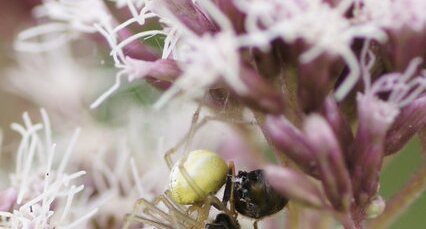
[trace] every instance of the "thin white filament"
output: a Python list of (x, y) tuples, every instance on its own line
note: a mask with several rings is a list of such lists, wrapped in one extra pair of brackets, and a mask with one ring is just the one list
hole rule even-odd
[(45, 109), (43, 108), (41, 108), (40, 111), (43, 122), (44, 130), (45, 131), (46, 145), (47, 147), (51, 147), (52, 146), (52, 142), (51, 127), (48, 115)]
[(81, 217), (72, 223), (66, 226), (60, 228), (65, 229), (71, 229), (77, 226), (81, 223), (87, 220), (96, 214), (98, 210), (98, 208), (96, 208), (94, 209), (85, 215)]
[(18, 34), (17, 40), (19, 41), (23, 41), (34, 38), (39, 36), (44, 35), (51, 33), (57, 33), (64, 32), (68, 30), (68, 26), (66, 24), (62, 23), (47, 23), (49, 24), (45, 24), (33, 27), (23, 31), (22, 32)]
[(197, 2), (202, 8), (208, 12), (210, 17), (212, 17), (215, 22), (221, 27), (222, 31), (233, 31), (233, 27), (232, 24), (226, 15), (221, 11), (218, 8), (212, 1), (208, 0), (198, 0)]
[(117, 46), (113, 47), (111, 51), (111, 55), (112, 55), (126, 46), (131, 43), (141, 38), (147, 39), (148, 38), (157, 35), (167, 35), (164, 31), (158, 30), (149, 30), (151, 31), (146, 31), (135, 34), (131, 36), (120, 42)]
[[(43, 192), (47, 192), (49, 186), (49, 182), (52, 176), (55, 176), (53, 175), (51, 170), (53, 162), (53, 159), (55, 155), (56, 149), (56, 144), (52, 144), (49, 150), (48, 158), (48, 162), (45, 175), (44, 183)], [(49, 207), (49, 206), (47, 203), (47, 195), (45, 199), (44, 197), (42, 201), (42, 206), (45, 212), (46, 211), (47, 211)]]
[(62, 214), (60, 218), (60, 221), (63, 221), (67, 215), (71, 207), (72, 202), (75, 195), (84, 189), (84, 185), (81, 185), (77, 187), (76, 186), (72, 186), (68, 194), (68, 195), (64, 209)]
[(345, 97), (350, 91), (356, 83), (359, 78), (360, 70), (359, 65), (357, 59), (353, 53), (349, 50), (345, 50), (342, 54), (344, 54), (342, 56), (345, 60), (348, 65), (349, 71), (350, 71), (347, 77), (339, 87), (335, 93), (335, 96), (337, 101), (342, 101)]
[(141, 185), (142, 184), (140, 174), (139, 176), (139, 172), (136, 166), (134, 158), (132, 157), (130, 160), (132, 175), (133, 178), (138, 192), (139, 196), (143, 196), (144, 193), (143, 192)]
[(120, 87), (121, 83), (121, 78), (126, 72), (127, 71), (123, 70), (119, 72), (118, 72), (116, 76), (115, 82), (111, 88), (110, 88), (105, 92), (97, 99), (93, 102), (90, 106), (91, 109), (95, 109), (109, 97)]
[(63, 154), (62, 160), (58, 168), (57, 173), (59, 175), (60, 175), (64, 172), (65, 168), (68, 163), (70, 155), (73, 150), (75, 146), (75, 144), (80, 134), (81, 130), (81, 128), (77, 128), (72, 136), (69, 144), (66, 150), (64, 156)]

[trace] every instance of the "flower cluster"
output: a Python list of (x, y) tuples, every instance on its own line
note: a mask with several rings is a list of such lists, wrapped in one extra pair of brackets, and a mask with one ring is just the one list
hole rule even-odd
[[(12, 128), (23, 136), (17, 153), (16, 172), (10, 175), (11, 181), (11, 187), (2, 193), (1, 224), (2, 228), (75, 228), (80, 227), (99, 210), (96, 208), (88, 208), (72, 206), (76, 201), (76, 196), (84, 190), (84, 185), (75, 186), (75, 180), (87, 173), (84, 171), (80, 171), (70, 174), (65, 171), (76, 140), (79, 134), (79, 130), (76, 131), (69, 144), (60, 161), (57, 160), (57, 155), (56, 144), (52, 142), (50, 124), (46, 112), (42, 109), (43, 124), (39, 123), (33, 124), (27, 113), (23, 115), (25, 126), (16, 123), (12, 124)], [(77, 201), (81, 204), (85, 202)], [(45, 134), (41, 134), (42, 130)]]
[[(144, 79), (163, 92), (154, 107), (159, 108), (178, 98), (188, 98), (196, 100), (231, 122), (237, 118), (244, 118), (248, 111), (252, 114), (281, 166), (266, 166), (266, 174), (272, 186), (292, 201), (302, 203), (313, 208), (325, 209), (346, 228), (363, 228), (365, 220), (380, 215), (384, 209), (384, 201), (379, 195), (379, 177), (384, 157), (399, 151), (410, 138), (426, 126), (426, 22), (426, 2), (422, 0), (221, 0), (140, 0), (116, 1), (115, 7), (100, 0), (73, 1), (59, 0), (45, 0), (37, 12), (52, 21), (23, 32), (18, 38), (17, 47), (31, 51), (43, 50), (69, 40), (75, 31), (90, 33), (97, 31), (105, 38), (110, 48), (110, 54), (117, 69), (116, 83), (92, 104), (92, 108), (97, 107), (118, 89), (124, 75), (130, 80)], [(47, 41), (40, 46), (32, 46), (29, 40), (41, 35)], [(62, 34), (53, 40), (48, 39), (52, 32)], [(80, 12), (84, 8), (91, 8), (92, 13)]]

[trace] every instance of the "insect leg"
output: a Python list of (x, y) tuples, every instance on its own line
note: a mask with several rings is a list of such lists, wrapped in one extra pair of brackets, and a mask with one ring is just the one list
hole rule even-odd
[(230, 216), (231, 216), (235, 215), (226, 207), (226, 205), (215, 196), (211, 194), (209, 194), (206, 199), (205, 203), (206, 207), (205, 206), (206, 210), (208, 205), (208, 209), (210, 209), (210, 206), (214, 206), (217, 209), (224, 212), (226, 214)]
[(234, 200), (234, 191), (235, 185), (234, 187), (235, 173), (235, 165), (233, 161), (230, 161), (228, 165), (228, 170), (225, 187), (223, 196), (222, 201), (222, 203), (226, 206), (229, 201), (230, 203), (230, 211), (234, 213), (235, 216), (236, 214)]
[(254, 229), (258, 229), (258, 222), (260, 221), (256, 219), (253, 223), (253, 227)]

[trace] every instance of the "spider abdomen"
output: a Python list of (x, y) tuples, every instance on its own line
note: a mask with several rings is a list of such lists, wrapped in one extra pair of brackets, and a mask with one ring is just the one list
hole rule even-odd
[[(172, 169), (170, 175), (169, 189), (172, 197), (177, 203), (185, 205), (188, 204), (192, 204), (203, 201), (209, 194), (214, 194), (222, 187), (226, 180), (226, 176), (228, 168), (224, 160), (217, 154), (213, 152), (205, 150), (196, 150), (190, 152), (184, 162), (179, 160)], [(178, 166), (182, 163), (190, 179), (186, 179), (186, 178)]]

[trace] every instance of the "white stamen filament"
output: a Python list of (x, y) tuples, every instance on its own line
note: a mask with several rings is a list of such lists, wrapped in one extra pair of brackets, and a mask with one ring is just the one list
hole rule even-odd
[(129, 44), (141, 38), (147, 39), (153, 36), (158, 35), (166, 35), (168, 34), (163, 31), (159, 30), (148, 30), (150, 31), (141, 32), (133, 35), (120, 42), (118, 45), (112, 48), (111, 53), (112, 55), (119, 50), (120, 50)]
[(121, 78), (126, 72), (124, 69), (116, 74), (116, 77), (115, 82), (112, 87), (111, 87), (98, 98), (90, 105), (91, 110), (92, 109), (96, 108), (110, 96), (120, 87), (121, 82)]
[(359, 65), (357, 59), (353, 53), (349, 50), (344, 50), (346, 51), (342, 52), (342, 56), (345, 61), (348, 65), (349, 70), (350, 72), (347, 77), (342, 83), (336, 91), (335, 94), (336, 100), (339, 101), (343, 100), (345, 97), (350, 91), (356, 83), (359, 78), (360, 70)]
[(98, 208), (95, 208), (88, 213), (84, 215), (78, 219), (76, 220), (72, 223), (66, 226), (60, 227), (62, 229), (71, 229), (77, 226), (83, 222), (94, 216), (98, 211)]
[(80, 134), (81, 130), (80, 128), (77, 128), (72, 136), (69, 144), (66, 150), (64, 156), (63, 154), (62, 160), (57, 170), (57, 174), (59, 175), (63, 173), (65, 169), (65, 168), (69, 162), (70, 155), (73, 150), (77, 140)]
[(138, 192), (139, 196), (143, 196), (144, 193), (141, 184), (142, 184), (138, 169), (137, 169), (135, 161), (133, 157), (130, 160), (132, 175), (132, 176), (134, 180), (135, 185)]
[(71, 207), (72, 201), (74, 197), (74, 195), (78, 193), (84, 189), (84, 185), (79, 185), (81, 186), (77, 187), (73, 185), (68, 192), (68, 196), (66, 202), (63, 212), (60, 218), (60, 221), (63, 221), (67, 215)]

